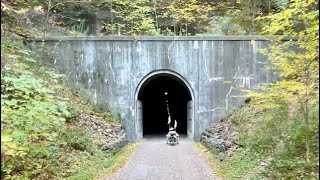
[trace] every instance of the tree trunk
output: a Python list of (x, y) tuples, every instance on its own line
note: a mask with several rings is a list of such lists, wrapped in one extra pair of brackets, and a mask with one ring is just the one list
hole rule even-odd
[(174, 35), (176, 35), (176, 23), (174, 19), (173, 18), (174, 31)]
[(158, 31), (158, 25), (159, 27), (158, 22), (157, 12), (156, 5), (157, 1), (155, 0), (154, 5), (155, 19), (155, 20), (156, 31)]
[(254, 26), (255, 12), (256, 8), (256, 4), (255, 0), (253, 0), (253, 6), (252, 15), (251, 22), (250, 35), (252, 35), (253, 34)]
[[(308, 107), (309, 99), (309, 90), (308, 92), (309, 84), (309, 70), (307, 70), (306, 79), (306, 85), (305, 83), (306, 89), (305, 99), (304, 101), (303, 97), (299, 97), (299, 101), (301, 105), (302, 112), (304, 116), (305, 135), (306, 137), (305, 141), (306, 153), (306, 162), (309, 162), (310, 160), (309, 156), (310, 152), (310, 145), (309, 132), (310, 134), (309, 125), (309, 115), (308, 111), (309, 111)], [(309, 69), (308, 67), (307, 69)]]
[(271, 9), (271, 0), (268, 0), (268, 15), (270, 15)]
[(308, 104), (307, 106), (308, 101), (306, 101), (306, 116), (305, 120), (306, 140), (306, 162), (309, 162), (310, 161), (309, 157), (310, 151), (310, 146), (309, 131), (309, 120), (308, 113), (309, 115), (308, 110)]
[(186, 30), (186, 34), (184, 35), (188, 36), (188, 27), (187, 23), (185, 24)]
[(309, 90), (308, 92), (309, 84), (309, 70), (307, 70), (306, 88), (306, 93), (305, 108), (306, 112), (305, 110), (305, 123), (306, 139), (306, 162), (307, 162), (311, 161), (309, 159), (310, 146), (309, 131), (310, 131), (309, 128), (309, 115), (308, 111), (309, 111), (308, 105), (309, 101)]
[(49, 14), (51, 7), (51, 0), (48, 0), (48, 4), (47, 13), (45, 25), (44, 32), (44, 39), (46, 36), (47, 27), (49, 19)]
[(110, 10), (111, 14), (111, 33), (113, 36), (113, 27), (114, 29), (113, 24), (113, 11), (112, 13), (113, 9), (113, 1), (111, 0), (111, 12)]

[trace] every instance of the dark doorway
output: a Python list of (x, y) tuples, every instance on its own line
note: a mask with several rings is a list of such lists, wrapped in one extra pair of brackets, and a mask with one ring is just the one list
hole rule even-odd
[(142, 102), (143, 106), (143, 135), (154, 134), (163, 134), (168, 132), (169, 126), (167, 123), (168, 122), (168, 118), (167, 103), (169, 108), (171, 119), (170, 127), (174, 127), (174, 121), (177, 120), (177, 127), (176, 131), (180, 134), (187, 134), (187, 102), (191, 100), (191, 95), (186, 85), (181, 80), (174, 76), (166, 74), (157, 75), (149, 79), (143, 84), (139, 93), (138, 98)]

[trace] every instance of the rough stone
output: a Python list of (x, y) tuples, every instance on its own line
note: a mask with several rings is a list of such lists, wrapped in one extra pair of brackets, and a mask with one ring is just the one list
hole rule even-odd
[(224, 121), (225, 122), (217, 123), (211, 125), (202, 133), (200, 141), (206, 146), (209, 148), (214, 149), (217, 153), (218, 151), (218, 157), (221, 161), (225, 159), (226, 156), (231, 156), (234, 151), (238, 148), (237, 137), (237, 132), (235, 126), (232, 122), (228, 122)]
[(115, 151), (125, 145), (128, 141), (126, 133), (124, 131), (122, 126), (108, 123), (101, 118), (98, 117), (93, 114), (94, 113), (82, 112), (78, 118), (79, 122), (83, 125), (88, 128), (88, 130), (92, 132), (94, 138), (100, 139), (100, 145), (104, 150)]

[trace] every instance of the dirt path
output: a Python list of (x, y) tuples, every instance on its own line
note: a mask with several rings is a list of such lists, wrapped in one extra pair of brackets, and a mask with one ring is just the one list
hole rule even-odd
[(124, 167), (108, 178), (103, 178), (103, 180), (168, 180), (172, 179), (183, 180), (216, 180), (221, 179), (214, 175), (211, 169), (199, 155), (197, 151), (193, 146), (191, 141), (187, 140), (186, 136), (180, 139), (180, 144), (173, 146), (166, 144), (165, 140), (164, 135), (160, 137), (147, 137), (141, 142), (139, 142), (137, 149), (129, 159), (127, 164)]

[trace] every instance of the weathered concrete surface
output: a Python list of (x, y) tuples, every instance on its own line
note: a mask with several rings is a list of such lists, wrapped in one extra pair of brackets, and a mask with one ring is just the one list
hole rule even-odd
[(68, 84), (79, 89), (80, 93), (89, 98), (94, 104), (105, 109), (110, 109), (114, 114), (119, 114), (126, 124), (126, 128), (129, 140), (136, 141), (135, 108), (135, 96), (139, 82), (151, 72), (166, 70), (179, 74), (187, 81), (192, 89), (194, 97), (194, 118), (193, 122), (194, 132), (193, 140), (200, 140), (200, 135), (209, 124), (217, 122), (225, 116), (227, 112), (233, 109), (243, 102), (243, 98), (235, 97), (242, 94), (237, 88), (242, 87), (253, 90), (258, 84), (272, 81), (277, 77), (263, 70), (263, 62), (267, 62), (267, 58), (258, 52), (258, 49), (267, 47), (270, 42), (266, 39), (271, 37), (249, 36), (241, 36), (221, 37), (216, 37), (65, 37), (49, 38), (45, 40), (37, 39), (31, 41), (31, 45), (34, 50), (43, 51), (43, 64), (53, 67), (67, 76)]

